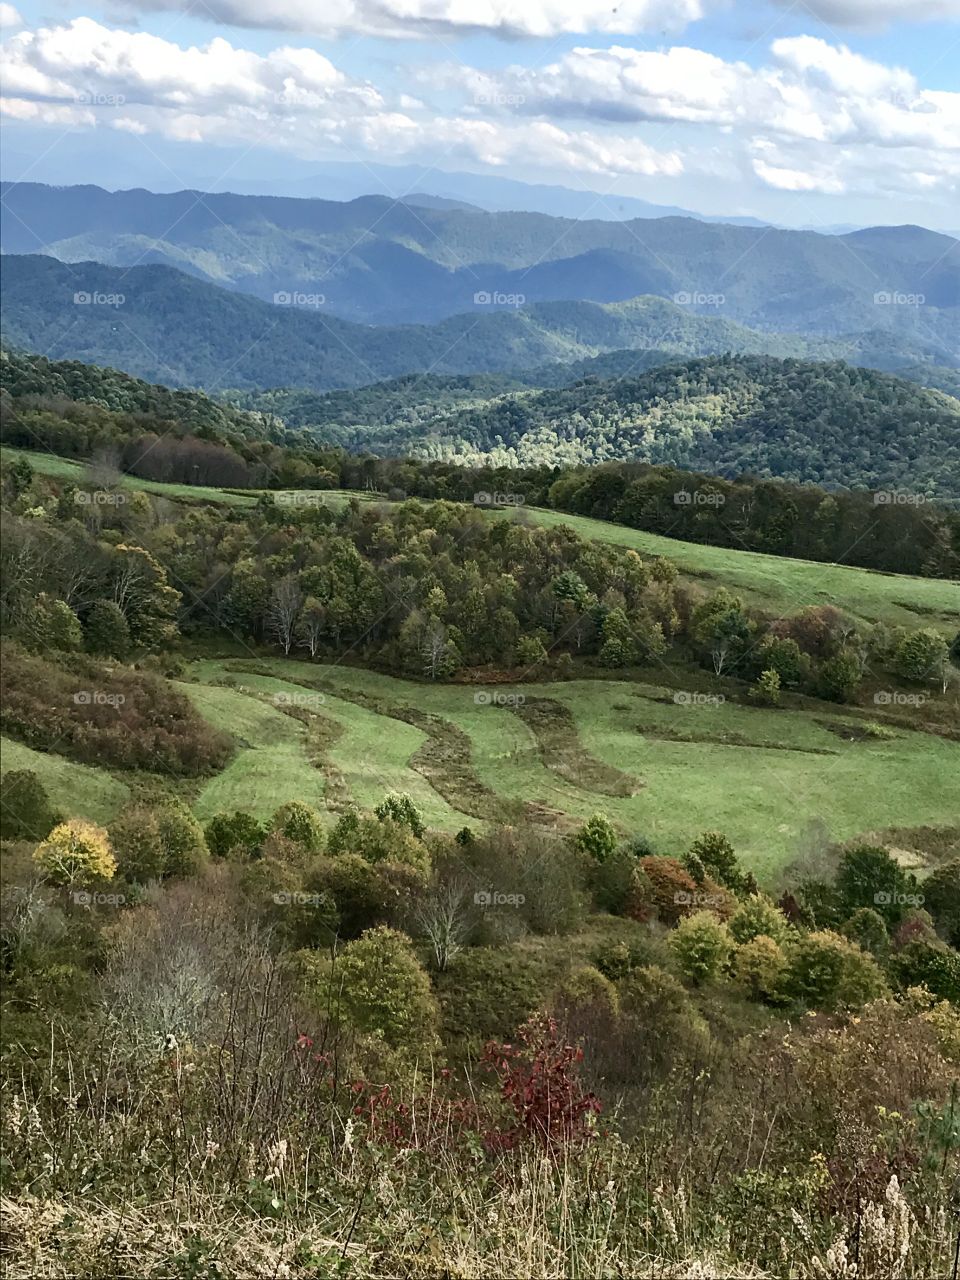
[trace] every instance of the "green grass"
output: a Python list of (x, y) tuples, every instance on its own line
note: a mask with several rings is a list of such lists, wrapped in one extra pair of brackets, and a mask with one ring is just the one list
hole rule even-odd
[[(933, 625), (953, 634), (960, 626), (960, 586), (952, 581), (876, 572), (864, 569), (686, 542), (602, 521), (544, 509), (529, 508), (522, 517), (544, 526), (569, 525), (585, 539), (605, 542), (672, 560), (684, 576), (699, 580), (709, 589), (725, 586), (743, 595), (745, 603), (777, 616), (796, 612), (809, 605), (833, 605), (867, 623), (884, 622), (892, 625), (914, 627)], [(493, 518), (511, 517), (512, 513), (495, 512)]]
[[(821, 822), (838, 841), (872, 831), (949, 826), (960, 815), (960, 743), (897, 726), (891, 739), (848, 739), (831, 730), (863, 727), (856, 714), (821, 708), (771, 710), (734, 703), (678, 706), (669, 688), (640, 682), (593, 680), (497, 687), (498, 691), (567, 707), (562, 736), (576, 735), (580, 754), (565, 747), (562, 762), (543, 755), (549, 734), (508, 707), (478, 703), (473, 685), (428, 685), (358, 669), (273, 658), (258, 661), (264, 675), (243, 671), (244, 661), (197, 661), (180, 687), (209, 723), (232, 734), (238, 750), (222, 772), (202, 784), (193, 805), (202, 822), (221, 810), (246, 809), (264, 820), (284, 801), (305, 800), (333, 819), (347, 802), (369, 810), (390, 790), (407, 791), (421, 808), (430, 826), (448, 831), (516, 818), (523, 811), (545, 825), (565, 832), (601, 809), (624, 831), (645, 834), (662, 853), (680, 853), (705, 828), (723, 829), (761, 881), (775, 885), (780, 869), (798, 852), (808, 828)], [(34, 769), (63, 812), (107, 823), (129, 798), (128, 788), (107, 772), (4, 740), (3, 769)], [(424, 748), (439, 726), (454, 725), (469, 745), (468, 759), (455, 761), (439, 783), (422, 765)], [(319, 681), (325, 700), (302, 722), (269, 702), (275, 694), (299, 695)], [(331, 729), (320, 759), (309, 735), (315, 724)], [(599, 765), (632, 784), (619, 795)], [(215, 684), (230, 675), (238, 687)]]
[[(474, 701), (475, 688), (463, 685), (425, 685), (354, 668), (277, 659), (261, 660), (258, 676), (241, 670), (243, 662), (196, 661), (184, 689), (209, 722), (232, 733), (239, 750), (224, 771), (201, 786), (195, 809), (203, 820), (220, 810), (245, 808), (264, 818), (286, 800), (304, 799), (332, 815), (348, 801), (369, 809), (389, 789), (411, 793), (431, 825), (448, 830), (489, 820), (515, 820), (521, 813), (564, 831), (601, 808), (624, 830), (645, 833), (664, 851), (681, 851), (702, 829), (718, 827), (727, 833), (759, 876), (772, 879), (794, 852), (810, 824), (822, 821), (837, 840), (876, 830), (954, 824), (960, 811), (960, 744), (897, 726), (893, 738), (849, 741), (823, 726), (863, 723), (833, 709), (765, 709), (747, 705), (679, 706), (671, 700), (672, 689), (644, 683), (598, 680), (508, 687), (507, 692), (558, 702), (569, 714), (545, 719)], [(600, 521), (529, 508), (520, 517), (546, 526), (569, 525), (582, 536), (669, 558), (691, 579), (711, 588), (724, 584), (767, 613), (789, 613), (811, 604), (833, 604), (864, 621), (913, 626), (935, 624), (952, 633), (960, 623), (960, 588), (957, 584), (681, 542)], [(4, 767), (36, 767), (61, 807), (85, 816), (106, 818), (122, 804), (126, 791), (108, 774), (30, 751), (31, 763)], [(324, 685), (322, 757), (309, 727), (260, 698), (299, 690), (298, 681)], [(123, 483), (182, 500), (253, 503), (258, 495), (125, 479)], [(85, 465), (49, 455), (6, 449), (4, 457), (25, 456), (37, 470), (62, 479), (83, 480)], [(213, 685), (231, 671), (248, 692)], [(7, 756), (21, 762), (29, 749), (10, 743)], [(341, 491), (324, 493), (324, 500), (342, 504), (352, 495)]]
[(79, 816), (103, 824), (114, 818), (127, 801), (130, 793), (128, 787), (104, 770), (74, 762), (56, 754), (40, 752), (4, 736), (0, 741), (3, 773), (16, 770), (33, 770), (44, 786), (54, 806), (66, 816)]
[[(333, 810), (322, 770), (312, 763), (307, 749), (306, 730), (299, 721), (255, 695), (303, 694), (302, 686), (276, 678), (236, 671), (237, 689), (187, 683), (180, 686), (207, 721), (230, 733), (239, 744), (239, 752), (223, 772), (204, 785), (195, 808), (203, 820), (222, 810), (242, 808), (264, 818), (288, 800), (300, 799), (332, 814)], [(318, 714), (340, 726), (341, 733), (325, 757), (339, 777), (351, 802), (361, 808), (370, 809), (390, 790), (409, 792), (432, 825), (454, 831), (466, 823), (467, 816), (454, 810), (409, 763), (425, 740), (425, 734), (410, 725), (385, 719), (351, 702), (328, 695)], [(230, 664), (207, 661), (194, 664), (190, 672), (200, 681), (216, 681), (229, 673)]]
[(307, 756), (306, 731), (298, 721), (258, 699), (230, 689), (183, 683), (177, 687), (189, 697), (200, 714), (217, 728), (228, 732), (237, 744), (237, 752), (223, 771), (203, 784), (193, 808), (197, 817), (204, 822), (218, 812), (244, 808), (263, 820), (284, 802), (300, 800), (320, 808), (324, 807), (324, 777)]
[[(813, 824), (822, 823), (838, 841), (872, 831), (949, 826), (960, 814), (960, 743), (898, 727), (890, 739), (848, 739), (831, 730), (863, 726), (856, 714), (828, 709), (767, 709), (733, 703), (678, 706), (669, 687), (639, 682), (592, 680), (497, 687), (499, 693), (546, 700), (569, 709), (562, 733), (575, 732), (580, 754), (566, 750), (562, 763), (544, 756), (535, 728), (509, 707), (476, 702), (476, 686), (423, 684), (360, 669), (274, 658), (257, 661), (263, 675), (242, 670), (247, 660), (202, 660), (191, 664), (192, 680), (177, 684), (210, 723), (232, 734), (238, 750), (222, 772), (202, 784), (193, 805), (202, 822), (222, 810), (245, 809), (265, 820), (284, 801), (305, 800), (333, 819), (347, 802), (369, 810), (391, 789), (410, 793), (432, 827), (450, 831), (526, 814), (563, 832), (602, 809), (624, 832), (643, 833), (660, 852), (681, 852), (703, 829), (721, 828), (762, 881), (773, 884)], [(106, 823), (124, 807), (130, 790), (110, 773), (3, 740), (3, 769), (35, 769), (58, 809)], [(469, 759), (453, 764), (441, 785), (417, 764), (435, 724), (455, 726), (469, 743)], [(320, 683), (324, 698), (304, 723), (269, 702), (276, 694), (299, 695)], [(310, 741), (310, 724), (335, 728), (319, 761)], [(633, 794), (616, 794), (598, 763), (634, 785)], [(237, 687), (216, 684), (229, 675)], [(419, 718), (426, 730), (402, 716)]]
[[(146, 492), (181, 502), (196, 504), (214, 504), (244, 507), (254, 506), (262, 492), (271, 492), (275, 498), (281, 496), (285, 491), (240, 490), (152, 481), (125, 475), (120, 477), (119, 484), (126, 489)], [(64, 458), (52, 453), (2, 446), (0, 456), (5, 463), (24, 458), (37, 473), (81, 485), (88, 482), (89, 464)], [(353, 495), (362, 501), (376, 501), (378, 495), (344, 490), (297, 490), (299, 497), (309, 495), (332, 507), (342, 507)]]
[[(822, 821), (836, 840), (891, 826), (946, 825), (960, 814), (960, 745), (932, 735), (897, 728), (893, 739), (848, 741), (826, 727), (859, 726), (863, 721), (839, 711), (766, 709), (735, 704), (681, 706), (672, 701), (672, 690), (655, 685), (620, 681), (581, 680), (554, 684), (501, 686), (499, 691), (554, 700), (568, 706), (583, 748), (594, 758), (637, 780), (634, 795), (612, 795), (589, 787), (589, 769), (580, 784), (544, 765), (533, 731), (510, 708), (476, 704), (473, 686), (426, 685), (358, 669), (277, 659), (262, 660), (259, 665), (306, 684), (321, 681), (329, 692), (323, 710), (350, 727), (329, 755), (348, 781), (353, 797), (366, 808), (388, 789), (409, 790), (424, 807), (430, 823), (448, 829), (472, 820), (442, 801), (408, 765), (422, 735), (401, 720), (357, 707), (350, 697), (376, 698), (383, 710), (409, 708), (446, 719), (470, 736), (474, 775), (502, 801), (537, 806), (563, 830), (601, 809), (625, 831), (644, 833), (662, 852), (680, 852), (705, 828), (723, 829), (761, 880), (774, 882), (779, 869), (797, 852), (807, 829)], [(205, 662), (193, 667), (198, 679), (216, 679), (234, 664)], [(244, 684), (263, 678), (235, 671)]]

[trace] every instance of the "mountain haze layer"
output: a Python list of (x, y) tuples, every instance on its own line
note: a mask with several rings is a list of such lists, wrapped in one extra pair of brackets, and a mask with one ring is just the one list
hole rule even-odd
[[(935, 346), (893, 341), (886, 331), (830, 341), (754, 331), (716, 316), (703, 316), (658, 297), (640, 297), (621, 304), (604, 305), (585, 301), (543, 303), (512, 309), (479, 308), (432, 325), (369, 327), (328, 315), (326, 309), (275, 305), (203, 282), (195, 277), (159, 264), (120, 269), (93, 262), (67, 264), (40, 254), (7, 257), (1, 281), (7, 343), (53, 357), (105, 364), (152, 381), (217, 390), (228, 388), (301, 387), (319, 391), (360, 386), (414, 372), (461, 374), (507, 372), (580, 360), (628, 348), (658, 353), (656, 360), (728, 353), (838, 359), (907, 372), (919, 379), (936, 361)], [(931, 381), (948, 386), (950, 373), (931, 368)], [(629, 371), (630, 359), (621, 357), (620, 373)]]
[(763, 227), (711, 224), (680, 216), (615, 222), (451, 206), (417, 207), (374, 194), (347, 202), (183, 191), (169, 194), (23, 183), (5, 187), (0, 239), (5, 253), (45, 253), (69, 262), (93, 260), (124, 267), (153, 263), (175, 266), (201, 279), (272, 301), (276, 294), (322, 296), (326, 312), (362, 323), (429, 323), (466, 311), (549, 301), (621, 302), (645, 293), (681, 301), (686, 309), (762, 329), (831, 337), (878, 328), (933, 347), (941, 364), (951, 364), (960, 349), (960, 243), (945, 235), (910, 226), (874, 228), (838, 236)]

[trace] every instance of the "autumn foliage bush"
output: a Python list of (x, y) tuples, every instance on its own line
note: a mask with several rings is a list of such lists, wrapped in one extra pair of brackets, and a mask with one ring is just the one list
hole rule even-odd
[(62, 656), (58, 665), (24, 651), (17, 644), (3, 645), (4, 678), (0, 706), (5, 732), (37, 750), (53, 750), (80, 762), (125, 769), (141, 769), (186, 776), (203, 776), (223, 768), (232, 750), (229, 737), (208, 725), (183, 695), (167, 682), (152, 675), (79, 655)]
[(488, 1134), (488, 1141), (500, 1148), (513, 1147), (525, 1137), (531, 1137), (548, 1148), (556, 1148), (589, 1138), (593, 1132), (595, 1118), (603, 1110), (599, 1099), (585, 1089), (579, 1075), (579, 1066), (583, 1059), (583, 1050), (565, 1042), (554, 1019), (540, 1015), (530, 1019), (519, 1031), (519, 1044), (489, 1043), (482, 1061), (497, 1077), (501, 1096), (513, 1110), (516, 1124)]

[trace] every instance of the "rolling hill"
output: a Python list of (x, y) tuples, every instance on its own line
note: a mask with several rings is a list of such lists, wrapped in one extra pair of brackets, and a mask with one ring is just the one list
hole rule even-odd
[(414, 378), (325, 397), (283, 392), (249, 396), (244, 403), (280, 414), (294, 426), (313, 427), (320, 439), (388, 456), (442, 457), (469, 465), (552, 467), (634, 459), (730, 476), (743, 473), (832, 486), (892, 489), (954, 502), (960, 500), (960, 401), (887, 375), (846, 365), (755, 356), (719, 356), (660, 365), (629, 377), (584, 380), (555, 390), (485, 392), (477, 380), (432, 379), (422, 388)]
[(176, 424), (178, 431), (228, 437), (258, 437), (270, 431), (272, 423), (264, 415), (215, 400), (201, 392), (171, 389), (165, 385), (152, 384), (114, 369), (77, 361), (51, 361), (45, 357), (5, 348), (0, 350), (0, 381), (6, 394), (14, 398), (29, 397), (86, 403), (105, 408), (115, 413), (150, 417)]
[[(4, 188), (0, 242), (6, 253), (46, 253), (68, 262), (95, 260), (122, 267), (153, 263), (177, 267), (207, 281), (271, 300), (276, 293), (323, 295), (330, 314), (364, 323), (431, 323), (472, 308), (476, 295), (522, 297), (529, 303), (578, 300), (621, 303), (642, 294), (685, 298), (689, 309), (762, 329), (832, 337), (879, 328), (931, 347), (943, 364), (955, 362), (960, 308), (960, 248), (952, 237), (911, 226), (874, 228), (839, 235), (704, 222), (688, 217), (640, 218), (619, 222), (445, 206), (412, 206), (374, 194), (346, 202), (186, 191), (160, 195), (142, 190), (109, 192), (95, 186), (57, 187), (21, 182)], [(884, 304), (883, 299), (923, 299), (919, 305)]]
[[(432, 325), (370, 327), (331, 316), (325, 307), (307, 308), (273, 304), (210, 284), (168, 266), (152, 265), (123, 269), (92, 262), (66, 264), (45, 255), (16, 255), (6, 258), (1, 281), (7, 343), (53, 357), (106, 364), (154, 382), (219, 391), (287, 386), (320, 391), (355, 387), (416, 372), (467, 374), (537, 370), (629, 348), (654, 354), (643, 361), (734, 352), (814, 359), (848, 359), (885, 368), (915, 362), (918, 378), (934, 355), (928, 346), (895, 342), (885, 333), (829, 341), (755, 331), (716, 316), (703, 316), (658, 297), (639, 297), (623, 303), (552, 302), (505, 310), (482, 306)], [(942, 380), (943, 369), (933, 369), (934, 380)]]

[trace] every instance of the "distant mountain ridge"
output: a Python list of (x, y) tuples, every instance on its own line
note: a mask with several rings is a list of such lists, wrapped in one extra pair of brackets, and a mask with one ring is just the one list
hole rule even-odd
[[(8, 145), (0, 159), (3, 182), (27, 181), (62, 186), (95, 183), (109, 190), (139, 186), (155, 192), (168, 192), (192, 186), (247, 195), (274, 195), (344, 202), (368, 195), (380, 195), (409, 204), (451, 204), (489, 211), (527, 211), (559, 217), (622, 221), (626, 219), (678, 216), (739, 225), (765, 226), (769, 220), (741, 214), (707, 214), (672, 204), (663, 204), (627, 195), (516, 180), (502, 175), (440, 170), (434, 165), (387, 165), (367, 162), (325, 161), (277, 169), (277, 156), (254, 149), (209, 149), (221, 159), (201, 167), (191, 163), (180, 145), (165, 159), (170, 144), (156, 138), (149, 154), (132, 140), (117, 136), (109, 158), (87, 145), (83, 135), (75, 135), (69, 148), (61, 147), (46, 155)], [(832, 233), (839, 228), (810, 228)], [(209, 175), (230, 175), (218, 181)], [(179, 175), (176, 185), (171, 184), (171, 175)]]
[(862, 364), (913, 361), (919, 374), (931, 363), (937, 348), (897, 343), (891, 353), (888, 333), (828, 341), (754, 331), (724, 319), (698, 315), (658, 297), (640, 297), (625, 303), (549, 302), (516, 309), (479, 308), (431, 326), (373, 327), (355, 324), (313, 309), (271, 304), (202, 281), (161, 264), (123, 269), (92, 262), (68, 265), (40, 254), (7, 257), (1, 281), (7, 344), (53, 357), (105, 364), (153, 382), (211, 390), (298, 387), (321, 391), (361, 386), (410, 373), (465, 374), (514, 372), (594, 357), (628, 348), (655, 353), (656, 363), (679, 357), (732, 353), (852, 360)]
[(169, 194), (23, 183), (5, 187), (0, 240), (5, 253), (46, 253), (70, 263), (91, 260), (127, 267), (147, 262), (177, 267), (201, 279), (270, 301), (278, 294), (322, 296), (325, 313), (365, 324), (433, 323), (469, 311), (555, 301), (623, 302), (645, 293), (681, 302), (692, 313), (723, 318), (758, 329), (829, 338), (876, 329), (932, 348), (937, 364), (954, 364), (960, 355), (960, 241), (917, 227), (880, 227), (839, 235), (698, 221), (684, 216), (611, 221), (551, 217), (541, 213), (491, 212), (457, 203), (403, 204), (383, 196), (366, 196), (348, 202), (184, 191)]

